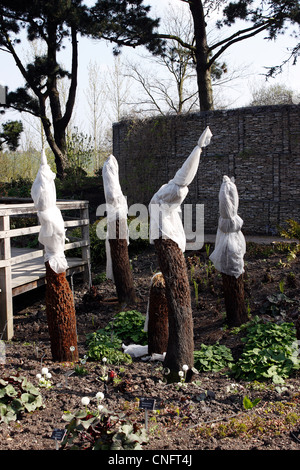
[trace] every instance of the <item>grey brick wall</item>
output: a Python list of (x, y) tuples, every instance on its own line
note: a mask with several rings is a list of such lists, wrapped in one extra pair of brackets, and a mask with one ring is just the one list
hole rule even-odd
[(184, 202), (204, 204), (205, 233), (215, 233), (218, 221), (218, 195), (223, 175), (235, 176), (240, 199), (239, 214), (244, 220), (244, 234), (273, 234), (277, 232), (278, 225), (282, 225), (288, 217), (300, 221), (300, 200), (299, 196), (300, 168), (300, 105), (276, 105), (278, 106), (251, 107), (228, 110), (220, 110), (179, 116), (159, 117), (142, 120), (126, 120), (113, 125), (113, 152), (119, 163), (120, 179), (123, 192), (128, 198), (128, 204), (138, 203), (148, 204), (152, 196), (162, 184), (168, 182), (192, 151), (202, 131), (209, 125), (213, 135), (211, 143), (202, 153), (198, 173), (189, 188), (189, 194)]

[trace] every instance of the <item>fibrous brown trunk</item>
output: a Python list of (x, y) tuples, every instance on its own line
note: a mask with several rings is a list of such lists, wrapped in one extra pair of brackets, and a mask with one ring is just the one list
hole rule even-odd
[(149, 297), (148, 318), (148, 352), (151, 356), (153, 353), (162, 354), (167, 351), (168, 339), (168, 307), (167, 302), (165, 282), (162, 273), (157, 273), (154, 277), (151, 284)]
[(116, 234), (115, 238), (110, 238), (109, 240), (112, 264), (113, 273), (118, 299), (120, 303), (135, 303), (136, 299), (133, 278), (129, 259), (127, 239), (123, 236), (119, 238), (120, 227), (120, 223), (117, 219), (116, 224)]
[(230, 327), (240, 326), (248, 321), (248, 317), (246, 308), (245, 304), (244, 287), (244, 278), (243, 274), (238, 277), (232, 276), (222, 273), (224, 296), (228, 326)]
[(186, 264), (184, 256), (178, 245), (173, 240), (160, 238), (154, 241), (155, 247), (162, 273), (165, 280), (169, 320), (169, 337), (164, 366), (171, 371), (166, 377), (168, 382), (179, 382), (178, 372), (181, 370), (183, 365), (188, 365), (189, 369), (186, 376), (187, 382), (191, 379), (194, 360), (193, 354), (194, 350), (193, 325), (190, 288)]
[[(74, 301), (72, 291), (66, 277), (66, 273), (62, 273), (58, 274), (52, 270), (48, 262), (46, 262), (46, 311), (49, 333), (50, 337), (52, 357), (54, 361), (62, 362), (66, 361), (70, 362), (79, 360), (78, 359), (76, 320)], [(69, 348), (74, 347), (73, 351)]]

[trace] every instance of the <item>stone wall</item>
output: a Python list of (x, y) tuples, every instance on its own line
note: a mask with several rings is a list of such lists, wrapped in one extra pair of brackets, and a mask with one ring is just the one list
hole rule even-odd
[(204, 204), (205, 233), (215, 233), (218, 221), (218, 195), (223, 175), (234, 176), (240, 197), (239, 212), (244, 221), (243, 230), (245, 234), (275, 234), (279, 225), (283, 225), (286, 219), (291, 218), (300, 221), (300, 200), (299, 196), (300, 168), (300, 105), (277, 105), (275, 106), (251, 107), (229, 110), (221, 110), (177, 116), (159, 117), (143, 120), (122, 121), (113, 125), (113, 152), (119, 163), (120, 177), (123, 192), (128, 198), (128, 204), (139, 203), (148, 204), (152, 196), (162, 184), (168, 182), (192, 151), (205, 127), (209, 125), (213, 135), (211, 143), (202, 153), (198, 173), (190, 187), (185, 203), (193, 203)]

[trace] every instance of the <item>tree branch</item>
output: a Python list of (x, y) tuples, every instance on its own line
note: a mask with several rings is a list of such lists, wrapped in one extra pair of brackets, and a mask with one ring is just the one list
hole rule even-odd
[[(233, 44), (249, 38), (254, 36), (265, 30), (269, 26), (271, 22), (269, 21), (260, 26), (261, 27), (256, 26), (251, 28), (247, 28), (246, 30), (236, 32), (236, 33), (229, 38), (221, 41), (217, 44), (209, 48), (210, 51), (214, 49), (222, 44), (224, 44), (210, 59), (207, 65), (209, 69), (212, 65), (225, 50)], [(248, 31), (252, 31), (248, 34), (244, 33)]]
[(72, 62), (71, 81), (68, 98), (64, 115), (61, 121), (63, 126), (66, 128), (71, 118), (74, 106), (76, 94), (77, 86), (77, 80), (78, 58), (78, 46), (76, 30), (74, 27), (71, 27), (72, 45)]
[(6, 47), (9, 53), (11, 53), (15, 61), (17, 66), (25, 80), (29, 85), (39, 99), (43, 98), (43, 94), (39, 89), (39, 88), (35, 86), (25, 68), (22, 63), (13, 46), (10, 38), (8, 34), (8, 33), (5, 32), (6, 42)]
[(187, 49), (188, 49), (194, 53), (196, 51), (196, 47), (184, 41), (179, 37), (175, 35), (167, 34), (159, 34), (161, 33), (157, 34), (157, 37), (161, 39), (168, 39), (177, 41), (181, 46)]

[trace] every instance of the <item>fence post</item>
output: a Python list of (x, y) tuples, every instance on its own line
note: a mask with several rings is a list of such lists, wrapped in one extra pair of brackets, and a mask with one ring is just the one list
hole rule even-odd
[[(13, 337), (13, 306), (12, 295), (11, 272), (11, 252), (10, 237), (3, 236), (0, 240), (0, 259), (6, 261), (5, 265), (0, 268), (0, 339), (9, 340)], [(0, 231), (10, 231), (10, 215), (4, 215), (0, 217)]]
[[(89, 287), (91, 287), (91, 271), (90, 250), (90, 245), (89, 228), (89, 224), (88, 224), (81, 226), (82, 239), (87, 242), (86, 246), (82, 246), (82, 260), (86, 262), (86, 266), (84, 272), (84, 282), (88, 283)], [(89, 220), (89, 213), (88, 206), (87, 206), (82, 209), (80, 209), (80, 219), (85, 219)]]

